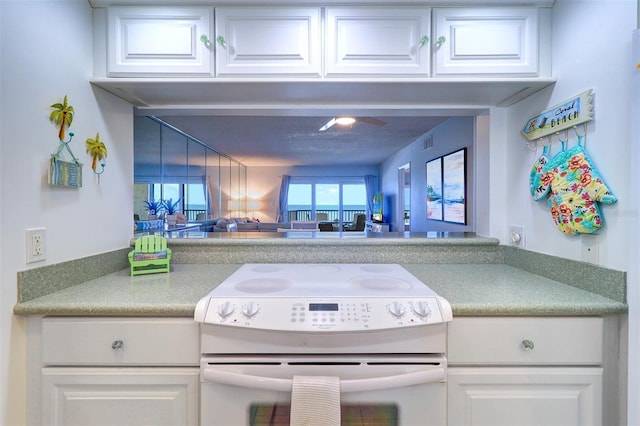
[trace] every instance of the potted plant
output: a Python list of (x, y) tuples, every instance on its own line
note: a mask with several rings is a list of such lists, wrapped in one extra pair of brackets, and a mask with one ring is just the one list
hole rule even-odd
[(167, 224), (173, 227), (176, 223), (177, 218), (176, 213), (178, 213), (178, 207), (180, 202), (180, 198), (174, 202), (171, 198), (163, 201), (162, 205), (166, 213)]
[(162, 210), (163, 209), (163, 205), (162, 201), (156, 201), (152, 199), (150, 200), (144, 200), (145, 208), (147, 211), (148, 216), (147, 217), (148, 220), (156, 220), (158, 215)]

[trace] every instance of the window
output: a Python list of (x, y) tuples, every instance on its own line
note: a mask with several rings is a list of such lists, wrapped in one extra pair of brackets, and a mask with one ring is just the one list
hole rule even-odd
[(160, 200), (166, 200), (171, 199), (175, 202), (176, 200), (180, 199), (179, 211), (181, 212), (191, 221), (196, 220), (197, 213), (206, 213), (206, 201), (205, 188), (203, 184), (153, 184), (149, 186), (149, 199)]
[(292, 178), (289, 188), (288, 197), (288, 220), (308, 221), (313, 220), (326, 221), (338, 223), (341, 230), (343, 225), (352, 222), (355, 214), (366, 213), (366, 189), (363, 181), (356, 179), (341, 180), (333, 179), (315, 179)]
[(296, 184), (292, 183), (289, 185), (288, 196), (288, 210), (289, 214), (288, 221), (295, 220), (311, 220), (313, 209), (313, 184)]
[(202, 184), (187, 184), (183, 186), (184, 200), (184, 210), (190, 213), (186, 215), (191, 220), (191, 212), (197, 212), (193, 214), (193, 220), (198, 213), (206, 213), (207, 204), (206, 187)]

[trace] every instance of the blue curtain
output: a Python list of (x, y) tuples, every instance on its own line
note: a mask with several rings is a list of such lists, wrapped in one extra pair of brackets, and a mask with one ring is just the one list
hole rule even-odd
[(377, 191), (376, 176), (372, 175), (365, 175), (364, 180), (366, 192), (366, 216), (367, 220), (371, 219), (373, 210), (373, 200), (374, 196)]
[(278, 208), (276, 222), (281, 223), (285, 222), (285, 218), (287, 218), (288, 214), (288, 192), (291, 176), (287, 175), (283, 175), (280, 190)]

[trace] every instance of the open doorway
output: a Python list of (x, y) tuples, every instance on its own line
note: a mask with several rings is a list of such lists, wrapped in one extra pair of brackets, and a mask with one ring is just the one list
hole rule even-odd
[(397, 229), (401, 232), (409, 232), (411, 229), (411, 174), (410, 163), (406, 163), (398, 168), (398, 201), (397, 210), (398, 214), (395, 216), (398, 218), (397, 223)]

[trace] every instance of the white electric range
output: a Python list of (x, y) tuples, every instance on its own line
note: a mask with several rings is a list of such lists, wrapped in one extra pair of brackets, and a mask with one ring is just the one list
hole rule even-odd
[[(293, 376), (335, 376), (340, 378), (341, 384), (343, 418), (353, 418), (353, 424), (364, 424), (388, 417), (397, 419), (389, 425), (429, 425), (444, 424), (446, 419), (446, 322), (453, 320), (450, 304), (401, 266), (396, 264), (245, 264), (197, 303), (194, 319), (201, 324), (201, 421), (203, 425), (246, 425), (287, 424)], [(281, 423), (270, 421), (277, 413), (283, 414)], [(428, 415), (425, 419), (425, 401), (429, 401)]]

